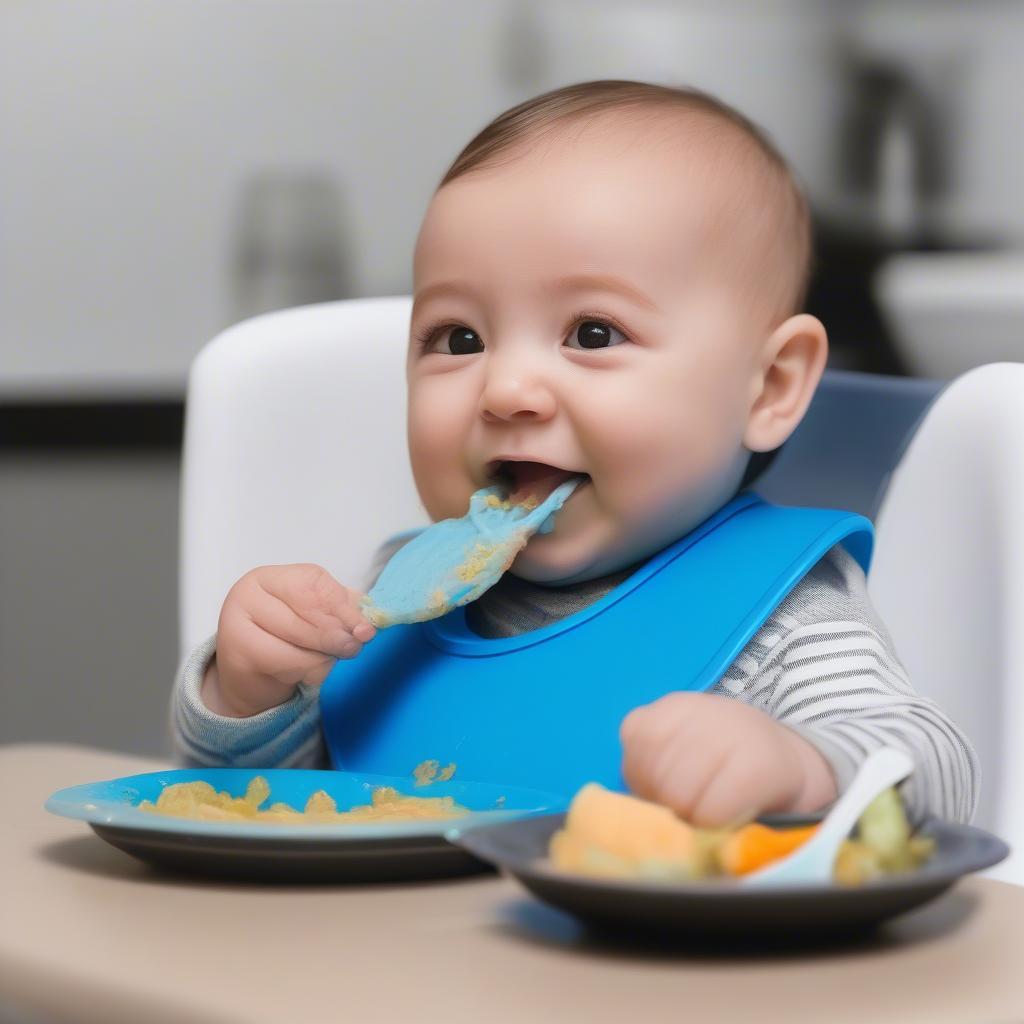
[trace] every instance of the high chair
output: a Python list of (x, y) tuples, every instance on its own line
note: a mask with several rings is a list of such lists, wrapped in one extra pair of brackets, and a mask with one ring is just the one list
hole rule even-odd
[[(1024, 364), (994, 364), (976, 369), (950, 383), (827, 371), (803, 422), (753, 488), (773, 502), (846, 508), (875, 518), (878, 538), (868, 588), (918, 692), (937, 701), (970, 736), (981, 759), (984, 789), (975, 822), (1024, 849), (1024, 683), (1021, 660), (1012, 646), (1014, 622), (1024, 622), (1024, 533), (1016, 525), (1024, 487), (1019, 438), (1024, 437)], [(404, 364), (411, 298), (399, 296), (333, 302), (270, 313), (235, 325), (215, 337), (194, 360), (189, 379), (182, 480), (180, 636), (182, 656), (215, 631), (221, 603), (232, 584), (249, 569), (266, 563), (317, 562), (348, 586), (364, 588), (372, 550), (388, 536), (429, 523), (414, 486), (406, 452)], [(1016, 853), (990, 874), (1024, 884), (1024, 855)]]

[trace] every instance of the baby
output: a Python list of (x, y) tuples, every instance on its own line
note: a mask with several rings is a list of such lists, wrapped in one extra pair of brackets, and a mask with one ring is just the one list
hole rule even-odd
[[(416, 244), (408, 376), (408, 448), (417, 489), (432, 520), (464, 515), (471, 494), (503, 475), (516, 497), (545, 496), (572, 473), (587, 476), (555, 518), (555, 529), (532, 538), (497, 585), (466, 608), (469, 628), (485, 637), (512, 636), (553, 623), (601, 598), (659, 551), (695, 529), (750, 483), (800, 423), (827, 362), (827, 331), (816, 318), (800, 312), (812, 260), (808, 207), (786, 164), (764, 135), (740, 114), (702, 92), (606, 80), (569, 86), (528, 101), (502, 114), (465, 147), (432, 197)], [(794, 587), (708, 692), (673, 692), (631, 711), (621, 723), (622, 775), (634, 792), (670, 806), (697, 825), (721, 825), (769, 811), (813, 812), (836, 799), (869, 751), (885, 742), (908, 749), (918, 766), (903, 790), (912, 814), (968, 821), (977, 800), (978, 770), (971, 744), (934, 703), (916, 696), (866, 592), (864, 572), (838, 543)], [(191, 764), (327, 767), (316, 692), (337, 659), (355, 659), (376, 634), (359, 610), (360, 593), (313, 564), (254, 568), (233, 586), (223, 604), (217, 634), (187, 658), (175, 687), (174, 730), (180, 758)], [(377, 550), (377, 571), (401, 541)], [(609, 644), (641, 644), (643, 636), (612, 636)]]

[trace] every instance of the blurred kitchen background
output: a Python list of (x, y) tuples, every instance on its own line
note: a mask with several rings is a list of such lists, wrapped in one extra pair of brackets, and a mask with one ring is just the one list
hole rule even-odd
[(266, 310), (338, 298), (408, 293), (412, 246), (427, 199), (457, 150), (495, 114), (530, 95), (574, 81), (611, 77), (700, 86), (736, 105), (770, 132), (804, 181), (815, 212), (818, 261), (808, 307), (829, 326), (834, 367), (948, 379), (979, 363), (1024, 357), (1024, 7), (1018, 0), (631, 0), (627, 3), (572, 0), (335, 0), (4, 0), (0, 16), (0, 740), (74, 740), (132, 752), (166, 754), (166, 703), (178, 659), (176, 589), (180, 443), (187, 369), (199, 348), (225, 326)]

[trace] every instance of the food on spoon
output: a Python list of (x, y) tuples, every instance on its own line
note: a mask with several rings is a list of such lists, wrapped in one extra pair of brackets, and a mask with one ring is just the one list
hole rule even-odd
[[(573, 798), (563, 828), (550, 837), (549, 858), (557, 869), (594, 877), (681, 882), (710, 878), (738, 878), (787, 856), (813, 836), (818, 825), (776, 828), (756, 822), (733, 829), (712, 830), (692, 827), (666, 807), (589, 783)], [(924, 862), (934, 850), (934, 840), (912, 834), (896, 789), (888, 789), (872, 802), (859, 820), (856, 837), (843, 842), (833, 870), (838, 884), (859, 885), (883, 875), (912, 870)]]
[(137, 808), (146, 812), (194, 820), (217, 821), (252, 821), (271, 824), (309, 823), (313, 824), (358, 823), (387, 821), (440, 820), (464, 816), (470, 812), (451, 797), (415, 797), (402, 795), (392, 787), (380, 786), (372, 790), (370, 804), (357, 806), (339, 813), (335, 800), (324, 789), (311, 793), (302, 812), (283, 802), (276, 802), (265, 810), (258, 809), (269, 798), (270, 788), (265, 776), (256, 776), (249, 782), (244, 797), (233, 797), (226, 791), (218, 791), (206, 781), (171, 784), (163, 790), (155, 803), (148, 800), (141, 801)]
[(495, 555), (496, 545), (477, 543), (471, 552), (467, 555), (462, 563), (456, 568), (455, 572), (459, 579), (469, 582), (477, 578), (487, 567)]

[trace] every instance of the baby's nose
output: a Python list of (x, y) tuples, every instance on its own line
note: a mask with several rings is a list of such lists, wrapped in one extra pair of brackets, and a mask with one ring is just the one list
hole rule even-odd
[(538, 375), (495, 366), (488, 374), (480, 399), (480, 413), (485, 420), (496, 421), (531, 419), (543, 420), (553, 416), (557, 406), (556, 398), (549, 386)]

